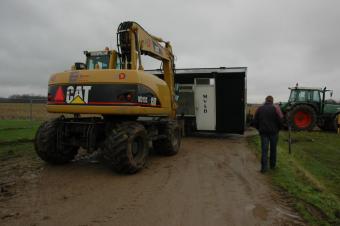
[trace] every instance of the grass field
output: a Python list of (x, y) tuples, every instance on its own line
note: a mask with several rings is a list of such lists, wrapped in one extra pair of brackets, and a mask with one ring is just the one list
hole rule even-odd
[[(281, 132), (278, 147), (278, 168), (274, 171), (267, 173), (274, 185), (278, 186), (285, 194), (292, 198), (293, 205), (308, 222), (310, 225), (340, 225), (340, 135), (331, 133), (317, 132), (296, 132), (292, 134), (293, 141), (292, 148), (292, 154), (288, 154), (287, 132)], [(260, 145), (258, 136), (249, 138), (250, 143), (257, 151), (258, 158), (260, 156)]]
[(8, 159), (8, 157), (16, 157), (25, 153), (31, 155), (33, 152), (33, 140), (37, 129), (40, 124), (40, 121), (16, 120), (0, 120), (0, 160), (4, 159), (2, 158)]
[[(46, 108), (46, 104), (38, 103), (33, 103), (32, 105), (29, 103), (0, 103), (0, 120), (17, 119), (22, 119), (26, 120), (30, 119), (31, 115), (33, 120), (45, 120), (59, 116), (61, 114), (52, 114), (47, 112)], [(246, 114), (254, 115), (256, 110), (257, 109), (259, 105), (257, 104), (247, 104)]]
[(32, 141), (40, 122), (36, 121), (14, 120), (0, 120), (0, 198), (0, 203), (2, 203), (2, 208), (0, 208), (0, 223), (9, 214), (5, 211), (10, 211), (7, 205), (7, 201), (15, 197), (23, 196), (25, 190), (31, 185), (31, 181), (36, 178), (43, 165), (43, 163), (38, 157), (34, 149), (34, 144)]
[(29, 178), (40, 169), (42, 162), (35, 153), (33, 141), (35, 133), (40, 123), (39, 121), (17, 120), (0, 120), (0, 186), (1, 190), (0, 195), (0, 203), (16, 195), (18, 191), (18, 187), (22, 186), (25, 187), (24, 178)]
[(37, 129), (41, 122), (39, 121), (17, 120), (0, 120), (0, 144), (5, 144), (21, 142), (32, 141), (34, 137), (36, 129)]
[[(0, 103), (0, 120), (15, 120), (19, 119), (26, 120), (30, 120), (32, 115), (32, 120), (41, 121), (47, 120), (53, 118), (59, 117), (62, 114), (56, 113), (48, 113), (46, 108), (46, 104), (38, 103), (33, 103), (32, 105), (29, 103)], [(86, 115), (82, 114), (84, 116), (93, 117), (99, 115), (90, 114)], [(63, 114), (68, 117), (73, 116), (72, 114)]]
[(45, 104), (37, 103), (32, 104), (28, 103), (0, 103), (0, 119), (30, 119), (31, 111), (32, 109), (32, 118), (36, 120), (40, 120), (47, 119), (49, 116), (46, 110)]

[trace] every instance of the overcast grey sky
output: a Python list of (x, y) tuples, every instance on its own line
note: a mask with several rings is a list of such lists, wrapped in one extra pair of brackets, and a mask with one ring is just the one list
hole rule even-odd
[(177, 58), (176, 64), (177, 68), (196, 67), (233, 67), (244, 66), (248, 67), (248, 102), (261, 102), (266, 95), (271, 94), (278, 101), (285, 101), (288, 96), (288, 86), (294, 86), (297, 82), (302, 86), (326, 86), (334, 90), (335, 98), (340, 100), (340, 87), (339, 83), (340, 69), (340, 0), (214, 0), (207, 1), (187, 0), (174, 0), (170, 1), (154, 0), (137, 1), (101, 0), (93, 1), (79, 0), (75, 1), (57, 0), (0, 0), (0, 96), (28, 93), (46, 95), (48, 78), (53, 73), (69, 69), (73, 62), (84, 61), (83, 50), (91, 50), (102, 49), (106, 46), (115, 47), (116, 29), (120, 22), (128, 20), (136, 21), (152, 34), (172, 42), (174, 52)]

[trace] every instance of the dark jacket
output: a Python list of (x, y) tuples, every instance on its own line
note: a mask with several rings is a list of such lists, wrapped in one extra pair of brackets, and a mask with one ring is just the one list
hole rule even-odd
[(282, 126), (283, 120), (282, 114), (280, 109), (276, 107), (271, 103), (265, 103), (265, 104), (259, 107), (256, 112), (254, 117), (253, 126), (258, 130), (260, 134), (274, 134), (278, 133)]

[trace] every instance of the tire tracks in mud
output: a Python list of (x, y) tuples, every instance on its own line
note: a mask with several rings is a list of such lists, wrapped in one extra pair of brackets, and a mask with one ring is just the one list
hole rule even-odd
[(114, 173), (101, 164), (94, 164), (84, 161), (80, 161), (69, 165), (54, 167), (46, 165), (42, 171), (35, 186), (29, 191), (24, 192), (25, 199), (16, 198), (11, 200), (20, 206), (19, 211), (23, 214), (16, 218), (9, 218), (5, 220), (8, 225), (18, 224), (55, 225), (181, 225), (189, 226), (194, 225), (284, 225), (288, 223), (300, 224), (299, 219), (290, 208), (276, 200), (277, 196), (273, 196), (273, 191), (264, 176), (260, 174), (258, 168), (259, 164), (256, 158), (246, 145), (243, 136), (234, 138), (184, 138), (181, 149), (178, 155), (170, 157), (152, 155), (145, 169), (134, 175), (119, 175)]

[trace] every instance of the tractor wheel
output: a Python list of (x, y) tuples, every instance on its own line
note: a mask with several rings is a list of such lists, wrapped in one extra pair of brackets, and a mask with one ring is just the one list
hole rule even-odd
[(331, 119), (332, 122), (330, 126), (331, 127), (330, 130), (336, 132), (337, 132), (338, 128), (338, 122), (337, 118), (339, 114), (340, 113), (336, 114), (332, 120)]
[(332, 117), (325, 119), (323, 123), (322, 124), (318, 124), (318, 126), (321, 130), (330, 132), (337, 131), (337, 116), (333, 116), (335, 117)]
[(316, 125), (317, 117), (314, 109), (311, 107), (307, 105), (298, 105), (289, 112), (287, 116), (288, 123), (291, 125), (293, 130), (302, 131), (308, 131), (312, 130), (315, 126)]
[(115, 127), (107, 137), (104, 143), (103, 153), (103, 157), (107, 160), (114, 170), (119, 173), (130, 174), (135, 173), (143, 168), (146, 162), (148, 154), (148, 142), (147, 133), (143, 125), (133, 122), (123, 122), (125, 123), (117, 124)]
[(34, 144), (37, 155), (43, 160), (51, 164), (64, 164), (69, 162), (73, 160), (78, 151), (79, 147), (63, 144), (58, 145), (57, 142), (58, 120), (50, 120), (52, 121), (47, 121), (42, 124), (39, 128), (36, 134)]
[(317, 123), (317, 125), (321, 130), (326, 131), (328, 130), (326, 124), (325, 126), (325, 122), (321, 122), (323, 123)]
[(153, 141), (153, 148), (160, 154), (169, 156), (177, 154), (179, 150), (181, 142), (181, 135), (182, 137), (181, 129), (177, 122), (173, 123), (169, 123), (166, 127), (164, 132), (165, 138), (159, 139)]

